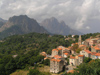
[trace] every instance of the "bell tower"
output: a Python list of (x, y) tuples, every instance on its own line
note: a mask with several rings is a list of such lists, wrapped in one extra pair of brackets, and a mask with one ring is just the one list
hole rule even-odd
[(79, 35), (78, 44), (79, 45), (81, 45), (81, 35)]

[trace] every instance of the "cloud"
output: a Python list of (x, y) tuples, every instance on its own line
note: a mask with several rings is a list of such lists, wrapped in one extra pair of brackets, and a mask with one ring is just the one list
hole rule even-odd
[(98, 20), (99, 22), (100, 18), (100, 0), (0, 0), (0, 17), (6, 19), (7, 19), (12, 16), (15, 15), (25, 14), (32, 18), (36, 19), (39, 23), (40, 22), (45, 19), (51, 17), (55, 17), (60, 20), (64, 20), (68, 26), (69, 25), (72, 28), (74, 29), (85, 30), (91, 29), (93, 25), (86, 25), (90, 23), (87, 22), (90, 22), (92, 20)]
[(2, 5), (3, 4), (1, 0), (0, 2), (0, 9)]
[[(76, 22), (75, 25), (76, 25), (78, 29), (80, 29), (84, 28), (84, 24), (87, 22), (88, 18), (89, 17), (90, 17), (92, 10), (94, 6), (95, 0), (85, 0), (82, 5), (82, 6), (78, 8), (80, 16), (81, 17), (78, 17)], [(87, 28), (87, 27), (86, 26), (86, 28)]]
[(89, 25), (88, 27), (87, 25), (86, 29), (90, 29)]

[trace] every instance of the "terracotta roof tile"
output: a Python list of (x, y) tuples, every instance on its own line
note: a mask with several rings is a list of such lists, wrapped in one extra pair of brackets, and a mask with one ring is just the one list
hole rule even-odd
[(57, 48), (58, 50), (62, 50), (62, 48)]
[(92, 55), (98, 54), (95, 52), (91, 52), (91, 56)]
[(86, 41), (90, 41), (92, 39), (88, 38), (90, 39), (86, 39)]
[(78, 55), (78, 57), (83, 57), (85, 55)]
[(53, 49), (52, 51), (59, 51), (57, 49)]
[(63, 53), (66, 55), (68, 55), (68, 53)]
[(51, 61), (60, 62), (62, 60), (58, 59), (51, 59)]
[(79, 71), (71, 70), (70, 70), (66, 73), (71, 73), (78, 72), (79, 74)]
[(57, 55), (53, 56), (58, 59), (63, 57), (60, 57), (62, 56)]
[(100, 56), (100, 53), (98, 53), (94, 55), (99, 56)]
[(86, 52), (90, 54), (92, 53), (88, 50), (83, 50)]
[(95, 50), (100, 50), (100, 47), (99, 49), (96, 45), (95, 48), (94, 46)]
[(79, 45), (79, 47), (86, 47), (86, 45)]

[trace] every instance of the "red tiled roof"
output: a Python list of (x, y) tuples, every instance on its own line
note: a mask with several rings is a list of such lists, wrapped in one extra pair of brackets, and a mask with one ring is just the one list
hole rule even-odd
[(52, 51), (59, 51), (57, 49), (53, 49)]
[(79, 47), (86, 47), (86, 45), (79, 45)]
[(78, 72), (79, 74), (79, 71), (71, 70), (70, 70), (66, 73), (71, 73)]
[(60, 62), (62, 60), (58, 59), (51, 59), (51, 61)]
[(76, 71), (74, 70), (70, 70), (66, 73), (74, 73)]
[(97, 53), (94, 55), (99, 56), (100, 56), (100, 53)]
[(90, 39), (86, 39), (86, 41), (90, 41), (92, 39), (88, 38)]
[(78, 55), (78, 57), (83, 57), (85, 55)]
[(92, 53), (88, 50), (83, 50), (86, 52), (90, 54)]
[(60, 57), (62, 56), (57, 55), (53, 56), (58, 59), (63, 57)]
[(95, 52), (91, 52), (91, 56), (92, 55), (98, 54)]
[(95, 48), (94, 46), (95, 50), (100, 50), (100, 47), (99, 49), (96, 45)]
[(68, 53), (63, 53), (66, 55), (68, 55)]
[(62, 48), (57, 48), (58, 50), (62, 50)]

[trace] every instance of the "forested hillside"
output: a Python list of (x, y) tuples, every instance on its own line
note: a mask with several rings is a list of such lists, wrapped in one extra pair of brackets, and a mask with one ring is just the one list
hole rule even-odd
[[(30, 34), (22, 35), (17, 35), (11, 36), (6, 38), (0, 42), (0, 74), (3, 75), (8, 75), (18, 69), (23, 69), (27, 67), (28, 66), (34, 66), (34, 63), (41, 61), (41, 59), (45, 58), (39, 55), (39, 53), (43, 51), (47, 52), (47, 53), (51, 54), (52, 49), (58, 47), (56, 46), (62, 45), (67, 47), (68, 46), (75, 41), (69, 40), (71, 41), (65, 41), (65, 40), (64, 36), (58, 35), (54, 35), (52, 36), (47, 34), (31, 33)], [(15, 58), (11, 56), (16, 55), (18, 56)]]
[[(51, 54), (52, 49), (56, 48), (56, 47), (61, 45), (67, 47), (71, 45), (71, 43), (77, 42), (78, 38), (78, 35), (76, 36), (75, 37), (76, 40), (74, 41), (70, 39), (69, 40), (65, 40), (64, 36), (60, 35), (53, 35), (36, 33), (29, 33), (31, 34), (17, 35), (11, 36), (4, 39), (0, 41), (0, 74), (3, 75), (8, 75), (17, 70), (18, 69), (22, 69), (32, 66), (34, 66), (34, 63), (37, 63), (41, 61), (44, 57), (39, 55), (40, 52), (44, 51), (48, 53), (49, 54)], [(82, 38), (83, 40), (90, 37), (91, 36), (95, 36), (99, 34), (100, 33), (94, 33), (96, 34), (91, 34), (83, 35)], [(71, 37), (70, 35), (67, 37)], [(47, 64), (46, 61), (45, 64)], [(15, 57), (16, 56), (18, 57)]]

